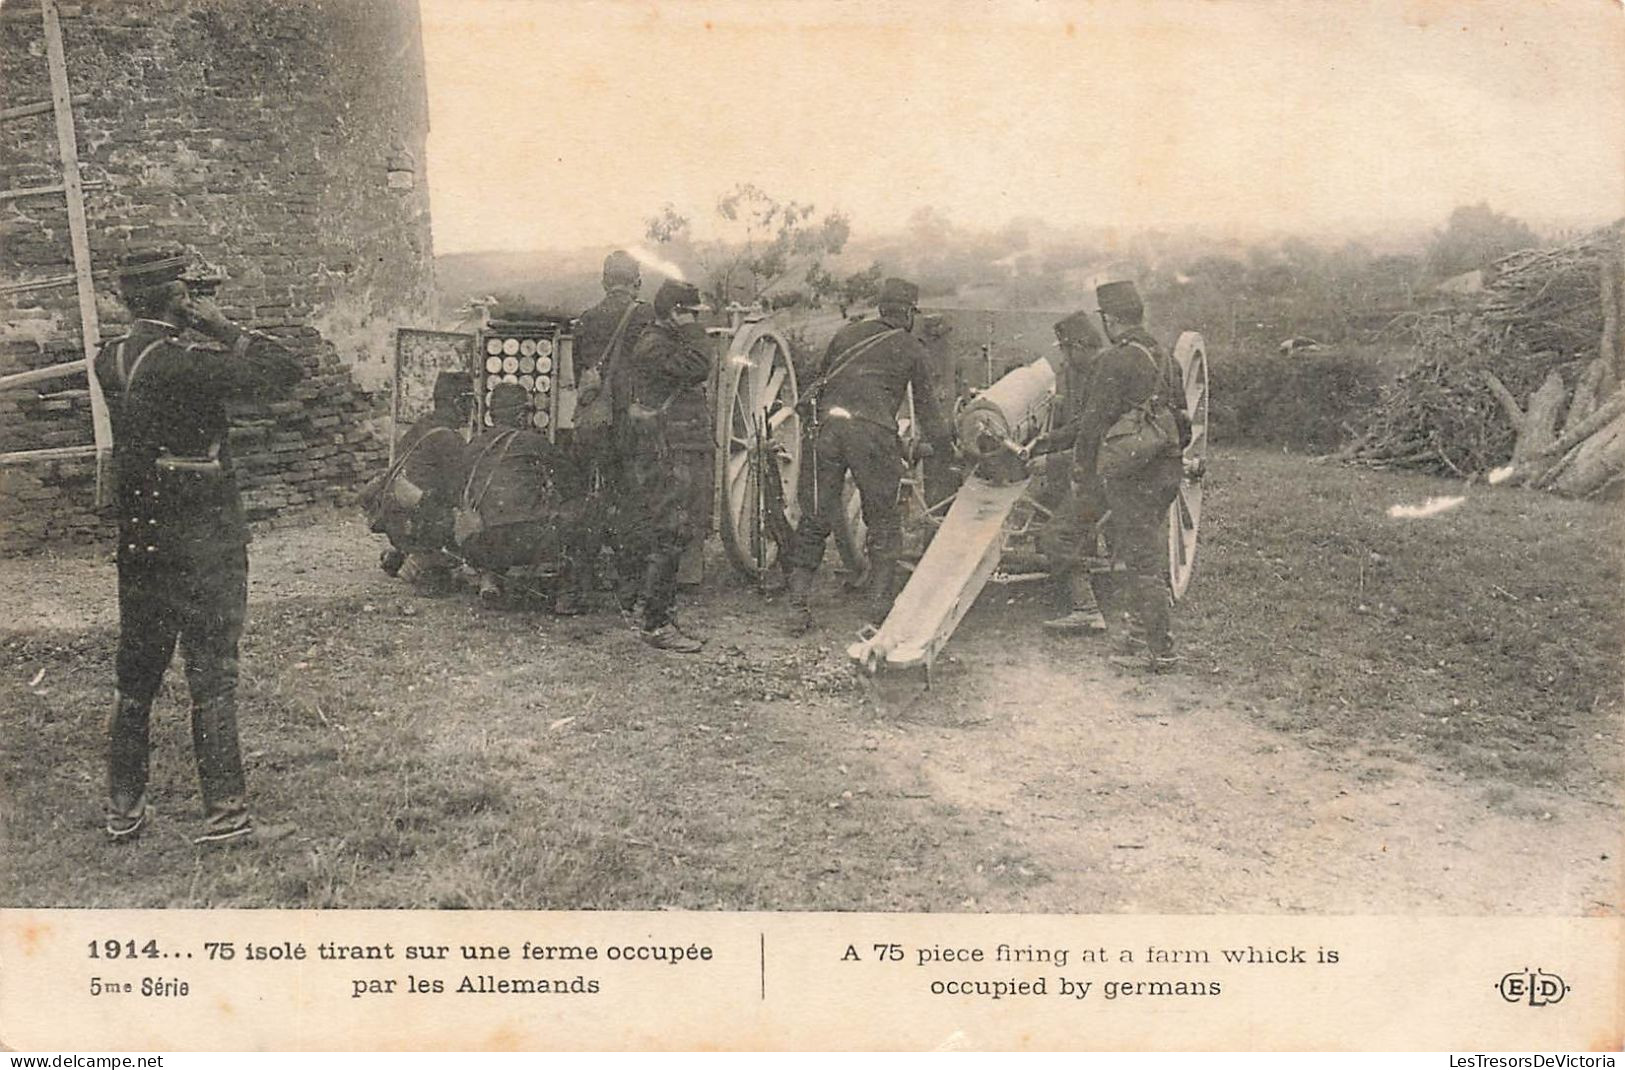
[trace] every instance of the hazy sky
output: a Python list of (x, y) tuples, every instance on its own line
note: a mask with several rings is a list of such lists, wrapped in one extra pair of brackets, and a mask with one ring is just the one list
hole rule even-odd
[(538, 249), (639, 241), (644, 219), (667, 201), (700, 218), (733, 183), (751, 180), (776, 195), (849, 211), (858, 233), (898, 228), (914, 208), (931, 204), (962, 225), (996, 227), (1015, 215), (1037, 215), (1063, 224), (1180, 225), (1305, 230), (1398, 222), (1441, 222), (1455, 204), (1481, 201), (1532, 221), (1608, 219), (1625, 213), (1625, 23), (1619, 0), (1359, 3), (1354, 0), (1097, 0), (1093, 3), (758, 0), (753, 3), (589, 3), (584, 0), (422, 0), (431, 116), (428, 169), (437, 250)]

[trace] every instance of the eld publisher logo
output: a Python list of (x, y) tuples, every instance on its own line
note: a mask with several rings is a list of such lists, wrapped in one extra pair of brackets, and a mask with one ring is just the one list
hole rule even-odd
[(1527, 1003), (1531, 1006), (1543, 1006), (1560, 1002), (1570, 990), (1569, 985), (1556, 975), (1538, 970), (1525, 970), (1521, 972), (1510, 972), (1503, 976), (1497, 986), (1502, 998), (1509, 1003)]

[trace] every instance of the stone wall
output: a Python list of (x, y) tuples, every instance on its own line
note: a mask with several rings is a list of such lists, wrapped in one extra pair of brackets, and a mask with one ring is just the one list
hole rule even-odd
[[(427, 106), (416, 0), (89, 0), (60, 4), (70, 86), (90, 99), (74, 107), (94, 267), (102, 271), (130, 244), (176, 240), (229, 276), (217, 299), (231, 318), (280, 336), (305, 356), (311, 375), (293, 399), (245, 410), (233, 436), (251, 509), (259, 515), (343, 494), (381, 455), (374, 417), (386, 401), (392, 326), (422, 321), (434, 298), (425, 159)], [(92, 503), (94, 468), (90, 461), (55, 461), (0, 468), (0, 553), (104, 532)], [(76, 292), (69, 286), (0, 297), (0, 375), (80, 357)], [(66, 207), (61, 196), (34, 196), (0, 201), (0, 283), (24, 282), (72, 273)], [(82, 375), (0, 393), (0, 452), (90, 442), (88, 392)], [(7, 6), (0, 20), (0, 82), (7, 107), (50, 98), (39, 8)], [(11, 189), (60, 183), (52, 116), (47, 113), (0, 123), (0, 187)], [(107, 278), (98, 281), (104, 338), (120, 333), (125, 315)]]

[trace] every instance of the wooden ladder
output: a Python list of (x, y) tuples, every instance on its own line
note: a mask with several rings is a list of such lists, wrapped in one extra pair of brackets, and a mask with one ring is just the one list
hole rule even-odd
[(68, 275), (0, 285), (0, 294), (32, 292), (69, 285), (76, 285), (82, 332), (83, 358), (0, 377), (0, 389), (23, 387), (84, 372), (87, 376), (94, 438), (90, 444), (0, 453), (0, 465), (94, 455), (97, 459), (97, 501), (101, 502), (102, 470), (112, 443), (111, 424), (105, 400), (93, 364), (101, 343), (83, 193), (87, 185), (81, 178), (72, 105), (89, 99), (70, 95), (57, 0), (40, 0), (52, 100), (0, 109), (0, 121), (53, 112), (63, 181), (59, 184), (0, 191), (0, 201), (36, 196), (61, 194), (66, 197), (74, 272)]

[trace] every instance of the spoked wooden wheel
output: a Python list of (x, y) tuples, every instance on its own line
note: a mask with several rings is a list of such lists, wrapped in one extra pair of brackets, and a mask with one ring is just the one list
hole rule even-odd
[(1204, 341), (1199, 333), (1187, 331), (1178, 336), (1173, 355), (1182, 373), (1186, 411), (1191, 425), (1191, 442), (1184, 452), (1184, 474), (1175, 500), (1169, 508), (1169, 582), (1171, 593), (1176, 600), (1184, 595), (1194, 571), (1202, 503), (1202, 469), (1205, 462), (1208, 434), (1208, 374)]
[(777, 563), (780, 547), (774, 531), (780, 514), (792, 529), (800, 517), (797, 489), (801, 468), (802, 428), (796, 409), (798, 389), (789, 343), (776, 331), (760, 324), (746, 324), (734, 337), (724, 357), (718, 381), (717, 434), (721, 456), (721, 535), (731, 563), (748, 577), (758, 578)]

